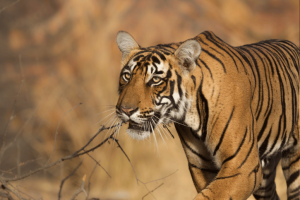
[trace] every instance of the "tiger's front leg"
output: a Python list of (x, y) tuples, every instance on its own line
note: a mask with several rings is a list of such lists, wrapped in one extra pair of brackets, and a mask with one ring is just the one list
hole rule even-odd
[(189, 169), (195, 186), (198, 193), (199, 193), (207, 186), (211, 183), (216, 176), (218, 172), (218, 170), (214, 170), (202, 169), (201, 168), (189, 163)]
[(184, 150), (187, 157), (189, 169), (195, 186), (198, 193), (204, 189), (216, 176), (219, 171), (216, 167), (210, 154), (203, 141), (197, 136), (198, 134), (186, 126), (183, 126), (177, 123), (175, 126), (180, 139)]
[(260, 185), (262, 178), (262, 173), (256, 138), (252, 126), (254, 127), (253, 120), (249, 120), (252, 116), (250, 113), (240, 112), (236, 109), (232, 109), (229, 113), (220, 113), (220, 120), (215, 122), (215, 126), (211, 127), (210, 134), (206, 139), (207, 146), (209, 147), (217, 165), (220, 166), (220, 170), (215, 179), (203, 190), (196, 196), (195, 200), (214, 199), (224, 199), (243, 200), (248, 198)]

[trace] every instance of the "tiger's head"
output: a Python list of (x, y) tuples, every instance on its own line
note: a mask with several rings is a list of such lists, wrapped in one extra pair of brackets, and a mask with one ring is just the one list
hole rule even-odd
[(122, 68), (119, 81), (119, 98), (116, 107), (117, 116), (125, 123), (130, 123), (127, 132), (131, 137), (139, 140), (147, 138), (159, 124), (168, 124), (173, 121), (182, 122), (189, 107), (191, 102), (191, 93), (195, 86), (195, 82), (191, 77), (196, 66), (195, 60), (199, 57), (201, 51), (201, 47), (198, 41), (194, 39), (188, 40), (182, 43), (167, 45), (161, 45), (145, 48), (140, 47), (131, 35), (126, 32), (120, 31), (117, 35), (117, 43), (119, 48), (122, 53)]

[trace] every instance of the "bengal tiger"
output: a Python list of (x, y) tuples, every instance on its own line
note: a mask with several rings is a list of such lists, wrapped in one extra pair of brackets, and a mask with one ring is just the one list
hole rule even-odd
[(279, 199), (274, 181), (276, 173), (276, 168), (280, 159), (286, 181), (288, 200), (300, 200), (300, 183), (299, 116), (299, 70), (300, 50), (295, 44), (286, 40), (269, 40), (237, 47), (227, 44), (212, 32), (206, 31), (193, 38), (183, 42), (168, 44), (161, 44), (145, 48), (140, 46), (128, 32), (120, 31), (117, 35), (116, 42), (122, 54), (122, 68), (119, 81), (119, 97), (116, 107), (116, 114), (125, 123), (129, 124), (127, 132), (131, 137), (140, 140), (144, 139), (150, 136), (159, 124), (168, 124), (173, 122), (179, 136), (188, 161), (188, 165), (197, 193), (196, 200), (212, 199), (233, 199), (238, 200), (247, 199), (252, 193), (256, 199)]

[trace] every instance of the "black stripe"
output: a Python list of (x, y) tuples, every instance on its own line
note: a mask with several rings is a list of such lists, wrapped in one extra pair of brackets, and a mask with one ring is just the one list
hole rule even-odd
[[(273, 144), (269, 151), (271, 153), (277, 143), (278, 140), (281, 132), (280, 133), (280, 129), (279, 131), (278, 129), (275, 141), (273, 141)], [(280, 124), (281, 124), (281, 123), (280, 122)]]
[(225, 135), (225, 133), (231, 120), (235, 107), (233, 107), (231, 114), (224, 129), (223, 130), (221, 137), (214, 151), (213, 156), (215, 156), (217, 151), (218, 151), (219, 148), (222, 142)]
[(154, 51), (154, 53), (155, 53), (159, 56), (162, 61), (166, 61), (166, 59), (164, 55), (158, 51)]
[[(248, 75), (248, 72), (244, 64), (237, 54), (232, 51), (232, 47), (226, 43), (221, 39), (217, 36), (215, 34), (214, 37), (215, 37), (219, 40), (222, 42), (220, 42), (216, 40), (217, 42), (221, 44), (226, 46), (229, 51), (236, 57), (237, 57), (243, 66), (244, 69), (246, 74)], [(211, 33), (208, 34), (212, 35)], [(239, 53), (238, 51), (237, 53)]]
[[(203, 34), (205, 35), (205, 37), (211, 42), (221, 49), (229, 55), (234, 62), (237, 70), (239, 73), (238, 65), (237, 65), (235, 60), (231, 54), (221, 46), (217, 43), (219, 42), (217, 41), (212, 37), (211, 33), (207, 32)], [(216, 49), (215, 51), (217, 52)], [(220, 54), (222, 55), (221, 52)], [(210, 35), (207, 35), (208, 34)]]
[[(186, 147), (193, 153), (202, 159), (202, 160), (210, 162), (211, 160), (207, 158), (204, 157), (204, 156), (197, 152), (188, 145), (185, 140), (180, 134), (178, 134), (181, 140)], [(175, 125), (175, 128), (177, 131), (179, 133), (178, 129)]]
[(226, 162), (232, 159), (237, 155), (241, 148), (241, 147), (243, 144), (247, 135), (247, 127), (242, 141), (234, 154), (234, 155), (231, 156), (227, 158), (223, 161), (222, 165)]
[[(268, 105), (265, 114), (264, 112), (264, 117), (266, 116), (267, 112), (268, 111), (271, 104), (270, 101), (272, 101), (272, 97), (274, 96), (271, 96), (272, 88), (271, 80), (269, 79), (268, 81), (268, 77), (267, 75), (269, 74), (267, 69), (268, 67), (266, 68), (264, 59), (254, 50), (256, 50), (260, 51), (260, 49), (258, 49), (255, 46), (251, 48), (254, 48), (253, 51), (261, 61), (263, 65), (264, 68), (263, 73), (264, 71), (266, 81), (265, 81), (267, 86), (268, 96), (267, 101), (268, 99), (268, 104), (266, 105)], [(258, 116), (255, 118), (258, 119), (261, 113), (261, 112), (263, 105), (264, 100), (264, 96), (262, 93), (262, 97), (261, 102), (263, 102), (259, 105), (261, 105), (258, 112)], [(271, 90), (270, 88), (269, 83), (270, 81), (271, 86)]]
[(292, 193), (296, 192), (300, 190), (300, 186), (298, 186), (298, 187), (294, 189), (291, 191), (289, 192)]
[(281, 168), (284, 170), (287, 170), (288, 169), (294, 164), (300, 160), (300, 155), (296, 160), (290, 163), (289, 166)]
[(218, 174), (217, 173), (220, 171), (216, 169), (217, 170), (211, 169), (206, 169), (198, 167), (197, 166), (190, 163), (188, 163), (190, 167), (196, 168), (206, 172)]
[(183, 93), (181, 87), (182, 78), (181, 77), (177, 72), (176, 70), (175, 72), (177, 76), (177, 85), (180, 98), (181, 100)]
[[(281, 101), (282, 111), (284, 119), (283, 124), (284, 122), (283, 130), (286, 130), (286, 115), (285, 111), (286, 113), (285, 96), (285, 89), (283, 83), (282, 77), (279, 75), (283, 74), (283, 75), (286, 80), (285, 75), (285, 73), (280, 73), (279, 70), (278, 66), (280, 67), (282, 72), (283, 72), (282, 66), (281, 68), (281, 64), (280, 62), (276, 62), (276, 61), (273, 57), (273, 55), (268, 53), (268, 54), (273, 61), (274, 65), (275, 63), (274, 69), (275, 67), (278, 76), (280, 87), (281, 97)], [(269, 49), (264, 46), (261, 47), (265, 49), (267, 50)], [(266, 57), (268, 58), (267, 55)]]
[(297, 193), (293, 195), (288, 197), (288, 200), (299, 200), (300, 198), (295, 199), (293, 198), (300, 197), (300, 192)]
[[(201, 98), (201, 96), (199, 95), (196, 96), (197, 100), (196, 98), (197, 109), (197, 113), (199, 113), (200, 117), (200, 123), (197, 130), (195, 131), (198, 132), (201, 128), (201, 117), (200, 112), (201, 114), (200, 109), (200, 103), (201, 99), (199, 99), (199, 97)], [(201, 94), (203, 92), (201, 92), (203, 80), (202, 78), (201, 81), (200, 85), (197, 90), (197, 94)], [(202, 74), (203, 76), (203, 71)]]
[(256, 176), (259, 169), (260, 164), (256, 165), (254, 169), (249, 173), (248, 178), (253, 172), (254, 174), (254, 184), (253, 188), (251, 192), (251, 195), (254, 191), (256, 186)]
[(252, 65), (250, 61), (244, 53), (242, 49), (238, 48), (236, 50), (243, 59), (249, 66), (250, 70), (251, 69), (253, 77), (254, 77), (254, 83), (256, 87), (256, 76), (254, 71), (252, 67)]
[[(274, 55), (279, 61), (278, 56), (280, 56), (282, 61), (283, 57), (286, 61), (286, 65), (284, 63), (284, 65), (282, 68), (283, 73), (286, 74), (289, 80), (290, 85), (292, 94), (292, 105), (297, 105), (297, 103), (295, 103), (296, 99), (296, 94), (294, 93), (297, 93), (294, 85), (292, 81), (296, 79), (297, 81), (298, 79), (297, 75), (296, 78), (294, 74), (291, 70), (290, 67), (285, 67), (285, 66), (290, 66), (288, 61), (283, 51), (275, 45), (276, 46), (270, 46), (270, 48), (274, 49), (276, 51), (278, 55)], [(296, 112), (297, 108), (295, 109), (294, 107), (293, 112), (292, 126), (293, 128), (295, 123), (296, 125)], [(285, 53), (287, 53), (291, 56), (291, 60), (293, 57), (288, 52), (288, 50), (286, 50)], [(294, 79), (292, 80), (292, 78), (290, 74), (292, 74)], [(281, 46), (280, 44), (277, 45)], [(294, 65), (296, 64), (295, 62)]]
[(238, 173), (236, 174), (231, 176), (223, 177), (218, 177), (214, 179), (216, 180), (220, 180), (234, 177), (240, 175), (240, 173)]
[(196, 79), (194, 75), (191, 75), (191, 80), (192, 78), (194, 85), (194, 89), (196, 86)]
[(270, 129), (270, 130), (267, 136), (264, 140), (262, 144), (259, 148), (259, 153), (260, 159), (261, 159), (265, 158), (262, 156), (266, 153), (269, 141), (270, 136), (272, 132), (272, 125)]
[[(258, 79), (259, 93), (258, 91), (259, 96), (258, 97), (259, 103), (256, 105), (259, 106), (260, 106), (261, 102), (261, 98), (262, 90), (263, 89), (262, 86), (261, 80), (262, 80), (260, 76), (260, 73), (258, 65), (256, 59), (253, 55), (246, 46), (244, 46), (240, 47), (240, 48), (249, 55), (254, 63), (255, 68), (257, 73)], [(258, 115), (257, 116), (258, 108), (258, 107), (256, 109), (255, 115), (256, 114), (257, 117)]]
[(260, 140), (266, 128), (269, 123), (268, 124), (269, 121), (272, 109), (272, 105), (269, 111), (265, 120), (264, 119), (264, 123), (258, 135), (257, 140), (258, 142)]
[(268, 199), (269, 200), (272, 196), (272, 194), (267, 196), (263, 196), (255, 194), (252, 195), (257, 199)]
[(200, 59), (199, 58), (196, 62), (197, 66), (199, 66), (201, 68), (200, 64), (198, 63), (199, 59), (200, 61), (209, 72), (212, 79), (213, 81), (213, 78), (212, 73), (210, 69), (204, 61)]
[[(255, 138), (253, 136), (252, 140), (252, 144), (249, 151), (248, 152), (244, 160), (240, 165), (238, 168), (238, 169), (241, 168), (248, 158), (253, 148), (254, 144), (254, 142)], [(251, 132), (250, 133), (251, 135)]]
[(204, 49), (201, 50), (217, 61), (222, 65), (223, 69), (223, 70), (226, 74), (226, 69), (222, 61), (217, 57), (208, 51)]
[(288, 187), (299, 177), (300, 173), (299, 169), (298, 171), (295, 172), (291, 175), (290, 176), (288, 180), (287, 181), (287, 187)]

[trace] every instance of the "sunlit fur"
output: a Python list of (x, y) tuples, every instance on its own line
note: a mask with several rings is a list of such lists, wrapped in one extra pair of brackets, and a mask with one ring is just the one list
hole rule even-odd
[(141, 48), (127, 32), (120, 32), (117, 37), (117, 42), (122, 54), (122, 67), (119, 84), (119, 98), (116, 108), (116, 113), (119, 119), (129, 124), (127, 132), (132, 137), (139, 140), (144, 139), (150, 136), (158, 125), (174, 123), (186, 154), (193, 181), (198, 192), (196, 200), (209, 199), (246, 199), (252, 194), (258, 199), (278, 199), (275, 187), (276, 166), (281, 158), (285, 177), (287, 181), (287, 191), (288, 199), (298, 199), (300, 194), (300, 169), (299, 130), (297, 124), (299, 124), (299, 48), (291, 42), (283, 40), (270, 40), (238, 47), (232, 47), (210, 32), (204, 32), (195, 37), (184, 42)]

